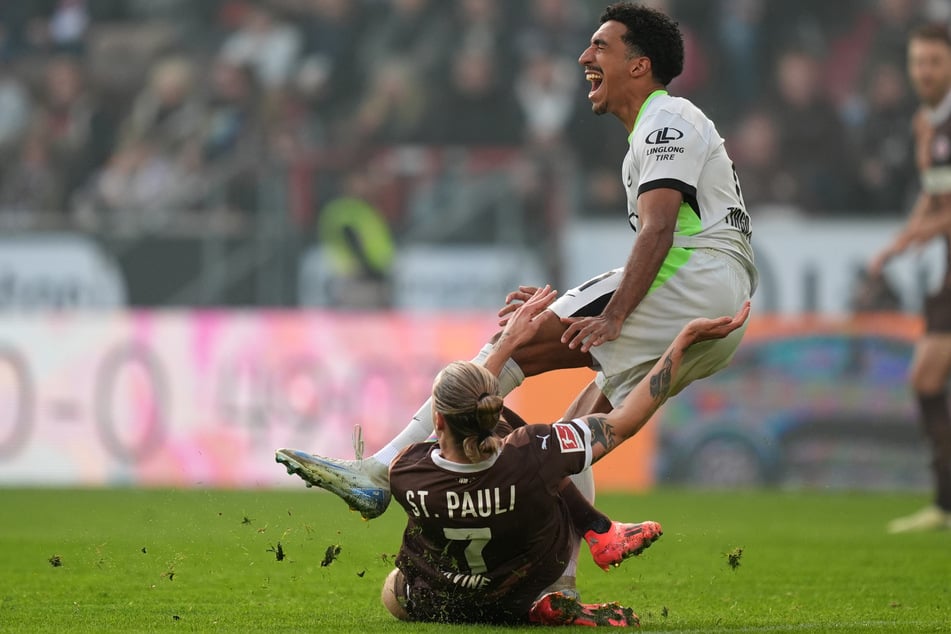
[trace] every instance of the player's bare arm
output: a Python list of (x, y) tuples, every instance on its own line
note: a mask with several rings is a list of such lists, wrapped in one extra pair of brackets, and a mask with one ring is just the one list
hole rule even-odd
[(667, 399), (670, 394), (670, 387), (688, 348), (698, 342), (725, 337), (745, 324), (750, 312), (750, 304), (748, 300), (735, 316), (715, 319), (696, 318), (685, 326), (655, 365), (645, 380), (640, 382), (628, 395), (620, 406), (608, 414), (594, 414), (584, 418), (592, 433), (592, 445), (593, 461), (598, 460), (639, 431)]
[(625, 265), (619, 286), (600, 316), (562, 319), (568, 326), (561, 341), (573, 349), (579, 348), (584, 354), (595, 346), (617, 339), (625, 320), (647, 294), (672, 246), (678, 213), (683, 200), (682, 193), (673, 189), (660, 188), (644, 192), (638, 199), (638, 211), (641, 222), (641, 229)]
[(879, 275), (887, 262), (893, 257), (903, 252), (911, 245), (910, 235), (914, 229), (922, 220), (930, 204), (930, 196), (923, 192), (918, 196), (907, 221), (901, 232), (881, 251), (873, 259), (869, 267), (870, 274)]
[(909, 225), (905, 232), (909, 245), (921, 244), (951, 231), (951, 196), (945, 195), (929, 195), (931, 207), (929, 213), (925, 214)]
[[(601, 449), (601, 453), (605, 454), (610, 452), (616, 447), (620, 440), (614, 431), (613, 427), (607, 420), (607, 415), (601, 414), (589, 415), (584, 419), (586, 423), (591, 431), (591, 443), (592, 447)], [(595, 455), (598, 455), (598, 450), (595, 450)]]
[(888, 261), (914, 246), (923, 244), (938, 236), (951, 232), (951, 200), (945, 200), (939, 207), (935, 208), (934, 195), (921, 193), (906, 224), (898, 235), (883, 249), (872, 260), (869, 267), (869, 272), (874, 275), (880, 275)]

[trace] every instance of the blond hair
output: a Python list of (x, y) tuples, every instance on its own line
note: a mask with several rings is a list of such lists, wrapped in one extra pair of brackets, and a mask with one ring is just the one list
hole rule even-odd
[(499, 390), (497, 378), (483, 367), (467, 361), (458, 361), (450, 364), (437, 375), (433, 389), (433, 406), (435, 411), (443, 415), (452, 434), (461, 443), (464, 454), (473, 462), (481, 462), (498, 451), (502, 441), (492, 433), (500, 419), (503, 403)]

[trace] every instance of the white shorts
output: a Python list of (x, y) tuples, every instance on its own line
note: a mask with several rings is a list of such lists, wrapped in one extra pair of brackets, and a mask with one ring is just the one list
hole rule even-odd
[[(738, 260), (724, 252), (706, 248), (697, 248), (692, 250), (688, 261), (665, 282), (647, 295), (624, 322), (619, 339), (591, 348), (597, 371), (596, 382), (614, 407), (619, 406), (628, 393), (649, 372), (686, 323), (698, 317), (715, 318), (734, 315), (751, 295), (752, 287), (750, 276)], [(710, 375), (726, 366), (732, 358), (746, 329), (745, 325), (724, 339), (707, 341), (690, 347), (683, 360), (679, 374), (671, 389), (671, 395), (676, 394), (693, 381)], [(623, 269), (615, 269), (599, 276), (562, 295), (550, 308), (559, 317), (599, 315), (618, 286)]]

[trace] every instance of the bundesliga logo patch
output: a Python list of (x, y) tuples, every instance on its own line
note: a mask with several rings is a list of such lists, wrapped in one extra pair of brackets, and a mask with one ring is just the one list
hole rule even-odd
[(939, 135), (934, 138), (932, 146), (932, 151), (933, 159), (938, 162), (946, 162), (951, 156), (951, 140), (945, 135)]
[(585, 449), (582, 442), (581, 436), (573, 426), (568, 424), (555, 424), (551, 427), (555, 430), (560, 448), (562, 453), (583, 452)]

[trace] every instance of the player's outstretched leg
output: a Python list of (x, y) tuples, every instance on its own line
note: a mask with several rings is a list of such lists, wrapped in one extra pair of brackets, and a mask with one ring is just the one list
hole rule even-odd
[(612, 566), (619, 566), (624, 559), (640, 554), (663, 534), (661, 525), (653, 520), (639, 523), (626, 523), (612, 522), (609, 530), (604, 533), (597, 533), (592, 529), (585, 533), (584, 538), (588, 545), (593, 559), (597, 565), (607, 572)]
[(309, 486), (315, 486), (328, 490), (344, 500), (352, 510), (358, 511), (365, 519), (372, 519), (379, 516), (386, 510), (391, 498), (386, 467), (377, 461), (371, 459), (359, 460), (345, 460), (323, 457), (292, 449), (278, 449), (275, 454), (276, 461), (286, 467), (289, 474), (295, 474), (302, 478)]
[(639, 618), (631, 608), (615, 603), (589, 604), (580, 603), (577, 599), (558, 592), (553, 592), (544, 595), (533, 604), (529, 613), (530, 622), (538, 625), (555, 626), (563, 625), (592, 626), (634, 627), (639, 626)]

